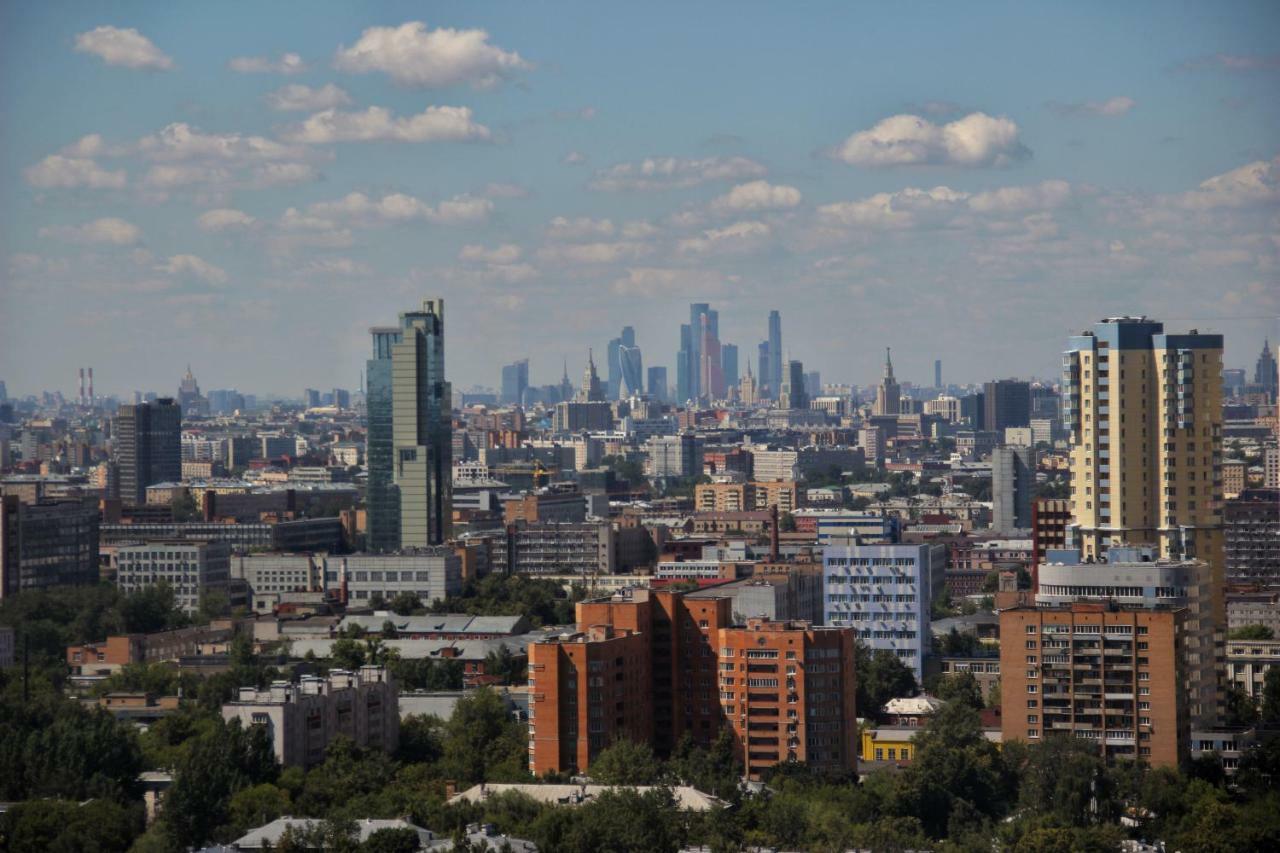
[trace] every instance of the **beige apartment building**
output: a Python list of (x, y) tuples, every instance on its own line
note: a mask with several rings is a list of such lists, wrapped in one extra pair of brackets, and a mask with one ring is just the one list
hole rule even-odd
[(1222, 448), (1221, 388), (1223, 337), (1217, 334), (1166, 334), (1162, 324), (1142, 317), (1113, 317), (1096, 324), (1092, 330), (1070, 338), (1064, 357), (1064, 419), (1070, 435), (1072, 540), (1086, 560), (1103, 558), (1110, 546), (1147, 544), (1157, 547), (1161, 558), (1203, 560), (1211, 565), (1215, 625), (1225, 625), (1221, 460)]

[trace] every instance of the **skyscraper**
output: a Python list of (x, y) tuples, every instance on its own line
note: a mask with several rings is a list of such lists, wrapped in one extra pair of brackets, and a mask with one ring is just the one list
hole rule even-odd
[(757, 386), (757, 393), (760, 398), (768, 398), (773, 396), (768, 384), (772, 368), (772, 362), (767, 339), (758, 345), (757, 366), (758, 381)]
[(647, 387), (649, 395), (655, 400), (662, 402), (668, 402), (667, 368), (660, 366), (649, 367), (647, 373)]
[(725, 389), (737, 387), (739, 381), (739, 362), (738, 347), (733, 344), (721, 344), (721, 360), (723, 381)]
[(1031, 393), (1029, 383), (1016, 380), (1009, 379), (986, 382), (984, 386), (984, 429), (1002, 436), (1007, 427), (1025, 427), (1029, 425), (1031, 410)]
[(1032, 525), (1032, 502), (1036, 479), (1036, 452), (1033, 447), (1015, 446), (1002, 446), (994, 449), (992, 456), (992, 496), (993, 500), (992, 529), (1003, 532), (1019, 529), (1029, 529)]
[[(704, 324), (703, 317), (711, 313), (707, 303), (692, 303), (690, 307), (690, 364), (689, 395), (690, 399), (699, 399), (704, 396), (706, 392), (702, 385), (702, 341)], [(712, 328), (713, 333), (719, 329)]]
[(529, 384), (529, 362), (527, 358), (516, 361), (502, 368), (501, 402), (510, 405), (519, 405), (523, 403), (525, 393)]
[(771, 310), (768, 316), (768, 337), (770, 370), (767, 382), (771, 397), (777, 399), (783, 382), (782, 345), (782, 337), (780, 313), (776, 310)]
[(146, 487), (157, 483), (181, 481), (181, 408), (172, 398), (161, 398), (152, 403), (129, 404), (120, 406), (113, 428), (120, 482), (120, 497), (127, 504), (141, 505), (146, 502)]
[(1262, 350), (1256, 362), (1254, 376), (1254, 384), (1260, 386), (1261, 390), (1268, 395), (1269, 399), (1275, 400), (1277, 396), (1277, 385), (1280, 379), (1277, 373), (1277, 361), (1268, 339), (1266, 339)]
[(366, 457), (368, 472), (366, 496), (367, 516), (366, 548), (375, 552), (394, 551), (400, 548), (400, 519), (399, 498), (394, 479), (393, 405), (392, 384), (392, 347), (403, 339), (400, 326), (370, 328), (373, 352), (366, 366), (366, 408), (367, 412)]
[(942, 360), (936, 358), (934, 368), (935, 378), (934, 387), (940, 389), (943, 387), (942, 382)]
[(715, 328), (718, 324), (718, 316), (716, 311), (708, 311), (701, 316), (702, 324), (699, 349), (699, 380), (700, 398), (710, 400), (722, 399), (725, 393), (720, 342)]
[(423, 301), (422, 311), (401, 313), (400, 317), (401, 339), (391, 345), (392, 425), (394, 462), (393, 479), (398, 492), (400, 511), (400, 548), (418, 548), (441, 544), (448, 537), (451, 521), (451, 462), (452, 446), (451, 423), (451, 388), (445, 377), (443, 303), (439, 299)]
[(618, 395), (620, 399), (640, 395), (644, 392), (643, 378), (643, 365), (641, 349), (637, 346), (630, 346), (623, 344), (618, 351), (618, 358), (621, 370), (621, 377)]
[(1082, 549), (1085, 559), (1103, 557), (1112, 545), (1155, 545), (1161, 557), (1203, 559), (1211, 565), (1215, 623), (1225, 629), (1221, 471), (1222, 433), (1221, 381), (1223, 337), (1215, 334), (1166, 334), (1161, 323), (1134, 317), (1113, 317), (1097, 323), (1092, 330), (1070, 338), (1064, 355), (1063, 418), (1070, 436), (1071, 544)]
[(880, 415), (898, 415), (900, 411), (900, 387), (894, 376), (890, 348), (886, 348), (886, 360), (882, 381), (877, 388), (876, 397), (873, 408), (873, 414)]
[(695, 369), (693, 342), (693, 332), (689, 324), (682, 324), (680, 328), (681, 347), (677, 355), (677, 403), (683, 403), (691, 399), (693, 395), (692, 376)]
[(807, 409), (809, 405), (809, 398), (805, 385), (805, 375), (802, 362), (795, 360), (788, 362), (788, 369), (778, 398), (780, 407), (784, 409)]
[(588, 362), (584, 372), (583, 382), (576, 398), (576, 402), (606, 402), (605, 391), (601, 384), (595, 365), (592, 351), (589, 349)]

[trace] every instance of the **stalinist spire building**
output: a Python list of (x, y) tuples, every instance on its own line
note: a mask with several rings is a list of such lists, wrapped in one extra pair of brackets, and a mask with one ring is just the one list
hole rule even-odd
[(606, 402), (606, 396), (599, 379), (593, 359), (593, 352), (589, 350), (588, 362), (584, 372), (583, 383), (574, 402)]
[(890, 348), (886, 348), (886, 359), (883, 379), (877, 389), (873, 411), (874, 415), (898, 415), (900, 410), (900, 387), (894, 377), (893, 368), (890, 355)]

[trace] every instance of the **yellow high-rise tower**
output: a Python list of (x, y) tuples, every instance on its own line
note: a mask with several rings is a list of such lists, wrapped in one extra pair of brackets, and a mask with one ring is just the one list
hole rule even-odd
[(1093, 330), (1070, 338), (1064, 357), (1063, 413), (1071, 442), (1071, 543), (1081, 549), (1084, 559), (1104, 558), (1109, 545), (1148, 544), (1158, 547), (1160, 557), (1203, 560), (1210, 565), (1214, 599), (1213, 614), (1218, 631), (1225, 630), (1221, 463), (1222, 443), (1222, 336), (1217, 334), (1165, 334), (1163, 324), (1140, 317), (1114, 317), (1096, 324)]

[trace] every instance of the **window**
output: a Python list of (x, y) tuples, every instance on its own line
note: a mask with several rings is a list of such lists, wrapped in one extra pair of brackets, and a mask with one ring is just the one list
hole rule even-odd
[(1026, 692), (1029, 694), (1036, 694), (1038, 690), (1037, 684), (1028, 684), (1026, 687)]

